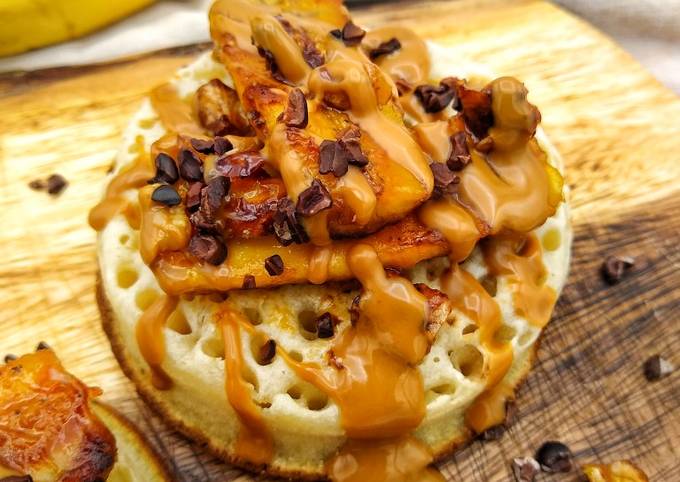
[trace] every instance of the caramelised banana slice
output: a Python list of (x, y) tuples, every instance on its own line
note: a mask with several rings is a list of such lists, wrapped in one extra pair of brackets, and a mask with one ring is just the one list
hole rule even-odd
[[(211, 11), (212, 33), (217, 43), (215, 54), (229, 71), (247, 116), (265, 145), (269, 161), (280, 173), (292, 201), (297, 204), (301, 195), (318, 181), (332, 201), (321, 209), (303, 209), (304, 223), (314, 244), (329, 244), (331, 235), (366, 234), (400, 219), (430, 196), (433, 186), (433, 177), (424, 154), (404, 124), (395, 85), (364, 53), (357, 42), (347, 40), (340, 29), (348, 22), (344, 10), (338, 2), (314, 2), (327, 8), (319, 11), (314, 23), (309, 22), (309, 11), (304, 10), (304, 2), (297, 2), (300, 9), (292, 13), (255, 1), (223, 2), (217, 1)], [(364, 31), (356, 27), (359, 41)], [(253, 39), (256, 49), (243, 38)]]
[(173, 480), (164, 462), (139, 431), (124, 417), (110, 406), (93, 399), (102, 393), (99, 388), (89, 388), (66, 371), (52, 350), (41, 343), (36, 352), (19, 357), (7, 356), (5, 365), (0, 365), (0, 480), (10, 482), (91, 482), (107, 480), (111, 482), (164, 482)]
[(101, 394), (101, 390), (89, 388), (65, 371), (51, 349), (42, 349), (32, 354), (26, 355), (0, 366), (0, 479), (4, 475), (30, 475), (34, 481), (92, 482), (106, 479), (112, 469), (116, 459), (116, 441), (108, 429), (91, 410), (88, 399)]

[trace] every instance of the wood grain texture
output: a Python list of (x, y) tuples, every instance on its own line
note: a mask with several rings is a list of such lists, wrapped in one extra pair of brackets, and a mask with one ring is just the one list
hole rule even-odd
[[(476, 443), (440, 464), (449, 481), (510, 481), (509, 459), (530, 454), (547, 438), (568, 442), (580, 463), (628, 458), (637, 462), (654, 481), (680, 481), (680, 373), (657, 383), (646, 383), (640, 366), (648, 356), (659, 352), (680, 366), (680, 249), (680, 100), (606, 37), (553, 5), (538, 1), (467, 0), (455, 2), (402, 3), (358, 11), (355, 17), (369, 27), (396, 20), (447, 46), (465, 60), (485, 63), (498, 73), (518, 76), (528, 85), (531, 100), (542, 109), (544, 127), (565, 158), (575, 232), (574, 255), (570, 278), (542, 341), (537, 364), (518, 395), (519, 416), (499, 441)], [(88, 383), (105, 387), (104, 399), (132, 418), (172, 462), (180, 481), (245, 481), (253, 478), (210, 458), (203, 450), (167, 429), (136, 396), (133, 387), (118, 368), (100, 327), (95, 298), (95, 234), (86, 225), (87, 210), (99, 199), (105, 173), (115, 154), (121, 132), (145, 93), (194, 56), (183, 51), (167, 51), (115, 64), (0, 77), (0, 237), (4, 258), (0, 266), (0, 353), (31, 351), (40, 339), (55, 347), (67, 368)], [(608, 287), (598, 273), (603, 256), (612, 253), (629, 254), (639, 259), (633, 271), (620, 285)], [(58, 199), (28, 189), (27, 182), (54, 172), (62, 173), (71, 184)]]

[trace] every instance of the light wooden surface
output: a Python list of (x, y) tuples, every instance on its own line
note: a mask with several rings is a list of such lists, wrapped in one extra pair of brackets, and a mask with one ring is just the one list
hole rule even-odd
[[(528, 85), (531, 100), (541, 108), (544, 128), (565, 157), (575, 231), (574, 256), (570, 279), (542, 341), (538, 363), (518, 395), (519, 416), (499, 442), (477, 442), (442, 463), (442, 470), (451, 481), (510, 481), (509, 459), (530, 454), (546, 439), (559, 439), (570, 445), (580, 463), (628, 458), (637, 462), (655, 481), (680, 481), (680, 373), (655, 384), (644, 381), (641, 365), (648, 356), (659, 352), (680, 366), (680, 180), (680, 99), (659, 84), (628, 55), (592, 28), (546, 2), (461, 1), (455, 2), (406, 3), (357, 12), (356, 17), (367, 26), (398, 20), (458, 53), (462, 63), (469, 59), (489, 65), (496, 72), (518, 76)], [(67, 367), (88, 383), (105, 387), (105, 399), (135, 420), (173, 464), (180, 481), (252, 480), (249, 476), (216, 461), (198, 447), (168, 430), (137, 398), (134, 389), (117, 366), (100, 326), (94, 295), (95, 269), (95, 234), (86, 225), (87, 210), (98, 200), (105, 173), (118, 147), (120, 132), (146, 92), (196, 55), (185, 51), (168, 51), (116, 64), (0, 77), (0, 276), (0, 353), (23, 353), (43, 339), (55, 348)], [(617, 252), (639, 258), (632, 275), (615, 288), (605, 285), (597, 274), (603, 255)], [(27, 182), (54, 172), (62, 173), (71, 184), (56, 200), (27, 188)]]

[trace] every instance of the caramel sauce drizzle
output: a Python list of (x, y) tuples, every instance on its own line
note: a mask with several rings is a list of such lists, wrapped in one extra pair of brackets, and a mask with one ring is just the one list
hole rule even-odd
[(139, 215), (137, 210), (124, 195), (128, 190), (142, 187), (154, 175), (155, 171), (149, 160), (148, 156), (143, 152), (143, 140), (140, 136), (136, 141), (134, 149), (138, 151), (137, 157), (131, 165), (124, 169), (111, 180), (106, 189), (103, 199), (92, 208), (88, 216), (88, 223), (94, 230), (101, 231), (109, 223), (112, 218), (121, 213), (125, 214), (131, 226), (139, 226)]
[(324, 284), (328, 279), (329, 265), (331, 261), (332, 251), (327, 247), (316, 247), (313, 251), (309, 259), (309, 264), (307, 272), (307, 277), (309, 282), (315, 284)]
[(259, 409), (253, 400), (250, 386), (243, 377), (244, 365), (240, 332), (241, 326), (253, 332), (252, 328), (247, 321), (237, 312), (225, 306), (218, 314), (218, 326), (221, 331), (224, 344), (226, 381), (225, 385), (228, 401), (236, 413), (240, 422), (240, 427), (235, 446), (236, 456), (251, 463), (264, 464), (270, 462), (273, 455), (273, 440)]
[(502, 324), (502, 318), (499, 306), (475, 278), (454, 263), (449, 271), (442, 277), (442, 290), (448, 295), (452, 305), (466, 315), (478, 326), (480, 343), (485, 353), (484, 375), (486, 379), (485, 390), (466, 411), (466, 423), (474, 430), (479, 433), (492, 426), (503, 422), (505, 414), (505, 397), (500, 397), (504, 392), (497, 390), (498, 385), (506, 374), (513, 361), (513, 353), (511, 345), (506, 342), (500, 342), (495, 337)]
[(471, 151), (472, 161), (461, 173), (459, 201), (490, 226), (494, 234), (506, 229), (518, 232), (529, 232), (554, 214), (561, 200), (561, 180), (557, 171), (548, 164), (546, 155), (533, 136), (540, 113), (526, 101), (526, 88), (514, 78), (502, 77), (490, 83), (494, 124), (489, 133), (494, 141), (494, 149), (485, 157), (475, 150)]
[[(346, 95), (352, 108), (346, 114), (387, 153), (388, 157), (410, 173), (431, 192), (433, 187), (433, 178), (426, 158), (406, 127), (390, 119), (382, 112), (372, 79), (367, 70), (368, 59), (357, 51), (352, 55), (347, 53), (348, 48), (336, 47), (327, 63), (311, 73), (308, 83), (309, 90), (320, 99), (327, 93)], [(360, 55), (366, 59), (362, 62), (355, 58)]]
[(300, 48), (286, 31), (278, 20), (273, 15), (258, 15), (250, 20), (251, 29), (253, 38), (256, 44), (272, 53), (280, 70), (287, 79), (297, 84), (303, 83), (311, 71), (311, 69), (303, 57)]
[[(382, 481), (443, 480), (429, 465), (432, 461), (432, 455), (426, 447), (408, 434), (419, 425), (425, 414), (425, 402), (422, 378), (415, 366), (421, 361), (429, 349), (429, 343), (424, 330), (424, 322), (428, 315), (428, 300), (406, 279), (396, 276), (388, 277), (374, 249), (370, 245), (358, 244), (349, 251), (348, 258), (352, 272), (365, 288), (360, 303), (360, 317), (355, 324), (338, 335), (331, 350), (335, 363), (335, 367), (325, 368), (313, 363), (298, 362), (282, 351), (278, 352), (302, 379), (314, 385), (333, 399), (340, 408), (341, 422), (349, 440), (327, 464), (328, 476), (335, 482), (370, 480)], [(403, 458), (404, 464), (394, 465), (395, 456)]]
[(198, 136), (205, 134), (205, 129), (197, 122), (190, 103), (180, 98), (176, 88), (170, 84), (163, 84), (151, 90), (149, 97), (152, 106), (165, 128), (170, 132), (180, 133), (185, 135)]
[[(154, 176), (155, 170), (152, 159), (160, 152), (166, 152), (173, 158), (177, 156), (177, 137), (175, 133), (180, 133), (194, 135), (201, 135), (205, 132), (196, 122), (189, 104), (180, 99), (175, 88), (167, 83), (151, 90), (149, 97), (152, 105), (169, 134), (162, 137), (152, 145), (150, 158), (144, 151), (144, 144), (142, 136), (137, 137), (134, 148), (138, 154), (135, 160), (114, 177), (110, 182), (102, 199), (89, 213), (88, 222), (92, 228), (98, 231), (102, 231), (117, 214), (124, 213), (132, 229), (139, 229), (141, 218), (146, 217), (126, 198), (125, 193), (132, 189), (139, 189), (146, 185), (148, 180)], [(147, 252), (157, 251), (157, 249), (147, 244)]]
[(418, 214), (419, 220), (428, 227), (437, 231), (442, 234), (449, 244), (450, 249), (449, 256), (452, 262), (460, 262), (467, 258), (474, 248), (481, 235), (474, 218), (462, 207), (449, 197), (437, 200), (431, 200), (427, 202), (419, 209)]
[(440, 120), (436, 121), (419, 123), (412, 128), (416, 139), (423, 150), (436, 162), (446, 162), (449, 157), (451, 149), (451, 145), (450, 136), (452, 132), (448, 121)]
[(397, 26), (385, 26), (372, 30), (367, 33), (363, 43), (370, 49), (377, 47), (380, 43), (396, 37), (401, 44), (401, 48), (392, 54), (380, 56), (376, 60), (376, 64), (395, 81), (403, 81), (411, 88), (399, 97), (399, 103), (404, 112), (412, 117), (415, 121), (420, 123), (440, 119), (444, 119), (448, 116), (444, 111), (433, 114), (426, 113), (420, 102), (413, 92), (414, 88), (428, 82), (430, 77), (431, 61), (427, 46), (423, 40), (410, 29)]
[(161, 251), (171, 251), (183, 249), (188, 244), (191, 233), (191, 226), (182, 204), (171, 207), (157, 204), (152, 201), (151, 196), (155, 188), (152, 184), (139, 189), (139, 203), (142, 214), (140, 229), (140, 253), (143, 261), (147, 264), (151, 264)]
[(432, 454), (424, 444), (411, 436), (405, 436), (396, 439), (380, 440), (352, 440), (347, 443), (336, 456), (329, 460), (326, 465), (326, 471), (330, 479), (335, 482), (363, 482), (370, 481), (393, 482), (445, 482), (444, 477), (435, 469), (429, 466), (432, 462)]
[(178, 298), (161, 294), (143, 313), (136, 326), (136, 338), (141, 355), (150, 367), (151, 373), (151, 379), (153, 386), (159, 390), (169, 390), (172, 386), (173, 382), (161, 366), (165, 357), (165, 344), (163, 330), (168, 318), (177, 307)]
[(348, 172), (340, 179), (334, 192), (341, 197), (354, 213), (354, 222), (363, 226), (369, 223), (375, 212), (377, 205), (377, 198), (366, 178), (358, 167), (354, 166), (349, 166)]
[(555, 290), (546, 284), (547, 272), (542, 260), (542, 251), (540, 242), (535, 235), (531, 234), (526, 236), (512, 235), (501, 235), (490, 238), (482, 243), (482, 249), (485, 260), (491, 272), (497, 276), (505, 276), (509, 287), (513, 294), (514, 307), (517, 315), (526, 319), (533, 325), (539, 328), (544, 327), (549, 321), (557, 296)]

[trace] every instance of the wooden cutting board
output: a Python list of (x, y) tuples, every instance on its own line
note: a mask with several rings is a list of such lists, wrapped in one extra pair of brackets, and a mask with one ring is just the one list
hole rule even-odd
[[(680, 372), (653, 384), (644, 379), (641, 366), (647, 357), (658, 352), (680, 366), (680, 194), (680, 100), (610, 40), (580, 20), (544, 1), (471, 1), (410, 3), (356, 11), (356, 18), (366, 26), (398, 21), (457, 52), (462, 65), (468, 60), (484, 63), (499, 73), (517, 76), (528, 85), (531, 100), (541, 108), (545, 129), (565, 158), (575, 234), (571, 275), (538, 352), (538, 362), (518, 395), (519, 416), (499, 441), (477, 442), (441, 463), (442, 472), (452, 481), (510, 481), (509, 460), (531, 454), (546, 439), (562, 440), (572, 448), (579, 463), (604, 462), (624, 458), (635, 460), (654, 481), (680, 481)], [(254, 479), (209, 457), (202, 448), (169, 430), (136, 396), (133, 386), (121, 373), (101, 329), (95, 297), (95, 233), (86, 226), (87, 211), (99, 198), (105, 174), (115, 154), (123, 128), (147, 91), (208, 46), (171, 50), (111, 64), (0, 76), (0, 246), (0, 354), (30, 352), (41, 339), (53, 346), (68, 368), (88, 383), (105, 388), (104, 399), (120, 409), (141, 427), (173, 466), (180, 481), (242, 481)], [(607, 254), (623, 254), (636, 257), (636, 266), (623, 282), (611, 288), (599, 278), (600, 263)], [(28, 189), (28, 182), (55, 172), (63, 174), (71, 185), (57, 199)], [(573, 480), (576, 475), (553, 480)]]

